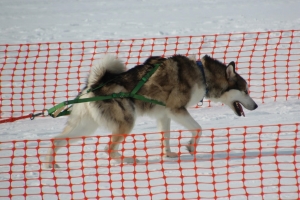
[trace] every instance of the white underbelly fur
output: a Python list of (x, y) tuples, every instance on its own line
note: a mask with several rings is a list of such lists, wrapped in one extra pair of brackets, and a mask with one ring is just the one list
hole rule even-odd
[(205, 89), (204, 87), (200, 87), (196, 84), (195, 84), (192, 89), (191, 98), (187, 105), (187, 107), (192, 106), (198, 103), (199, 103), (199, 101), (203, 99), (205, 95), (206, 90)]

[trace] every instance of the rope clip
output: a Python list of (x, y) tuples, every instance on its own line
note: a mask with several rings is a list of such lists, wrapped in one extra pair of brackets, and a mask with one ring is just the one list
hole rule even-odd
[(47, 109), (44, 109), (43, 112), (35, 114), (33, 113), (31, 113), (30, 119), (33, 120), (35, 119), (35, 117), (43, 115), (41, 116), (47, 116), (49, 115), (44, 113), (47, 112)]

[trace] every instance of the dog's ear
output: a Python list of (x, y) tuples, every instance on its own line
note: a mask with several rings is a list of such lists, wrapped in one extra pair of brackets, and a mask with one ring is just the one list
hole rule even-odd
[(227, 80), (228, 79), (229, 80), (235, 77), (236, 74), (235, 69), (235, 62), (233, 61), (229, 63), (226, 69)]

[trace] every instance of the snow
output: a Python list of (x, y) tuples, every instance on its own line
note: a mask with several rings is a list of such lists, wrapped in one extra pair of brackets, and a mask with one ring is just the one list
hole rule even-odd
[(295, 0), (284, 1), (278, 0), (267, 0), (263, 1), (257, 0), (232, 0), (228, 1), (216, 0), (190, 0), (187, 2), (180, 0), (167, 0), (163, 1), (155, 0), (148, 1), (144, 0), (110, 1), (87, 0), (83, 1), (66, 0), (62, 1), (56, 0), (49, 1), (43, 0), (27, 0), (26, 3), (21, 0), (2, 0), (0, 3), (0, 43), (29, 43), (59, 41), (80, 41), (84, 40), (117, 39), (149, 37), (192, 35), (257, 31), (280, 30), (295, 29), (299, 28), (300, 20), (298, 13), (299, 1)]
[[(269, 101), (265, 103), (258, 102), (258, 109), (254, 111), (245, 111), (247, 117), (237, 117), (231, 110), (224, 106), (203, 107), (199, 109), (189, 108), (191, 114), (204, 130), (203, 137), (200, 141), (196, 161), (187, 154), (183, 146), (189, 135), (184, 132), (182, 137), (175, 131), (171, 143), (174, 150), (182, 153), (179, 161), (172, 159), (161, 160), (159, 146), (155, 143), (158, 133), (151, 133), (147, 145), (149, 155), (148, 160), (144, 158), (145, 152), (141, 150), (136, 154), (142, 161), (138, 166), (124, 165), (112, 165), (108, 168), (108, 160), (102, 151), (108, 132), (101, 129), (97, 130), (98, 135), (104, 136), (99, 145), (95, 145), (99, 138), (91, 137), (84, 149), (85, 155), (84, 162), (80, 163), (81, 140), (70, 147), (72, 160), (68, 171), (64, 164), (62, 169), (54, 172), (40, 169), (37, 163), (37, 156), (45, 154), (50, 138), (60, 133), (67, 118), (38, 118), (32, 121), (22, 120), (12, 123), (0, 124), (0, 137), (2, 154), (0, 158), (0, 196), (7, 200), (8, 190), (8, 180), (11, 179), (12, 188), (10, 192), (18, 198), (22, 200), (23, 186), (27, 184), (27, 194), (38, 194), (41, 186), (44, 192), (53, 194), (44, 195), (44, 199), (55, 199), (55, 185), (61, 193), (60, 199), (71, 199), (70, 190), (75, 191), (77, 199), (83, 198), (83, 190), (81, 185), (84, 181), (88, 199), (94, 199), (98, 194), (105, 199), (110, 199), (110, 190), (117, 199), (122, 199), (122, 182), (125, 188), (124, 195), (129, 199), (136, 199), (137, 194), (142, 199), (148, 199), (151, 191), (153, 199), (178, 198), (197, 198), (197, 184), (201, 190), (200, 197), (210, 199), (214, 198), (212, 183), (215, 182), (215, 188), (219, 197), (231, 195), (231, 199), (246, 199), (243, 183), (248, 187), (249, 199), (258, 199), (267, 198), (278, 199), (278, 180), (283, 186), (279, 189), (286, 192), (280, 198), (295, 199), (299, 197), (296, 177), (292, 162), (299, 166), (300, 156), (292, 157), (293, 153), (300, 154), (290, 147), (299, 135), (292, 132), (293, 127), (287, 126), (287, 132), (279, 136), (282, 140), (279, 150), (284, 156), (274, 156), (274, 147), (278, 138), (270, 133), (277, 131), (277, 124), (292, 124), (300, 122), (300, 99), (291, 98), (287, 101), (279, 99), (275, 102)], [(192, 0), (188, 1), (172, 0), (132, 0), (122, 1), (76, 0), (53, 1), (39, 0), (0, 0), (0, 44), (7, 44), (78, 41), (108, 39), (143, 38), (198, 35), (207, 34), (299, 29), (300, 21), (299, 11), (300, 1), (296, 0), (283, 1), (279, 0), (226, 0)], [(229, 138), (236, 149), (230, 151), (230, 160), (226, 159), (227, 140), (224, 136), (225, 127), (258, 126), (262, 124), (271, 125), (269, 133), (259, 137), (255, 127), (252, 134), (245, 136), (238, 131)], [(128, 138), (128, 142), (134, 139), (143, 141), (143, 132), (156, 132), (155, 120), (145, 117), (140, 117), (132, 132), (137, 134)], [(211, 128), (221, 128), (216, 134), (218, 144), (214, 148), (215, 153), (211, 154)], [(11, 163), (7, 156), (12, 154), (11, 149), (15, 145), (13, 173), (8, 175), (9, 165), (5, 168), (5, 163)], [(244, 137), (250, 150), (247, 154), (248, 158), (243, 159), (240, 143)], [(24, 175), (24, 146), (27, 146), (26, 174)], [(59, 159), (63, 164), (66, 160), (65, 150), (62, 150)], [(179, 124), (171, 123), (172, 130), (183, 130)], [(134, 188), (133, 171), (138, 183), (136, 192)], [(277, 170), (273, 160), (282, 164)], [(260, 161), (256, 158), (258, 153), (264, 154)], [(42, 199), (37, 195), (32, 195), (29, 199)], [(144, 149), (142, 142), (137, 144), (138, 149)], [(177, 176), (182, 176), (184, 181), (183, 186)], [(37, 146), (41, 148), (39, 152), (34, 151)], [(256, 147), (264, 147), (259, 153)], [(284, 178), (279, 181), (278, 172)], [(264, 177), (263, 188), (260, 177)], [(263, 171), (258, 169), (262, 162)], [(98, 151), (96, 161), (94, 150)], [(69, 177), (73, 178), (71, 188)], [(164, 182), (169, 183), (168, 187), (164, 187)], [(286, 183), (290, 188), (283, 188)], [(43, 140), (38, 144), (35, 140)], [(213, 164), (215, 171), (210, 169)], [(167, 190), (170, 196), (165, 196)], [(261, 195), (262, 189), (266, 195)], [(217, 158), (212, 162), (211, 157)], [(181, 190), (185, 191), (182, 197)], [(25, 144), (22, 140), (28, 140)], [(246, 166), (240, 165), (246, 162)], [(214, 173), (215, 179), (211, 178)], [(295, 187), (290, 186), (293, 182)], [(262, 140), (262, 144), (257, 143)], [(128, 154), (132, 153), (129, 149)], [(120, 175), (121, 170), (124, 174)]]

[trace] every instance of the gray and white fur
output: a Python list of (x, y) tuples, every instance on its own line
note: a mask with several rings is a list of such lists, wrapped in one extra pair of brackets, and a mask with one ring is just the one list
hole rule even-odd
[[(153, 68), (155, 63), (161, 65), (137, 93), (146, 97), (163, 102), (167, 106), (163, 106), (131, 98), (120, 98), (109, 100), (75, 104), (68, 119), (65, 127), (61, 134), (54, 138), (53, 148), (50, 149), (45, 162), (47, 167), (58, 167), (54, 159), (53, 153), (58, 151), (61, 147), (66, 146), (67, 142), (64, 138), (71, 138), (83, 136), (88, 136), (94, 133), (98, 127), (105, 127), (112, 132), (111, 140), (107, 145), (105, 150), (109, 157), (119, 162), (132, 163), (139, 161), (133, 157), (124, 157), (118, 151), (119, 145), (131, 131), (134, 125), (137, 116), (145, 114), (157, 120), (158, 131), (163, 132), (163, 142), (162, 146), (164, 155), (168, 157), (178, 157), (177, 153), (171, 151), (169, 142), (170, 134), (170, 124), (171, 120), (183, 125), (186, 129), (191, 131), (192, 138), (186, 146), (188, 151), (192, 154), (196, 154), (196, 147), (202, 134), (201, 127), (188, 112), (187, 108), (196, 104), (205, 97), (214, 101), (223, 103), (231, 108), (237, 116), (245, 115), (244, 114), (241, 104), (248, 110), (253, 110), (257, 108), (257, 105), (249, 95), (247, 83), (235, 70), (235, 63), (232, 62), (226, 65), (208, 56), (204, 56), (201, 60), (204, 70), (204, 75), (196, 64), (196, 60), (194, 56), (188, 57), (180, 55), (176, 55), (166, 58), (156, 56), (148, 58), (144, 63), (126, 71), (123, 63), (118, 59), (111, 55), (107, 55), (94, 65), (91, 70), (86, 87), (82, 92), (80, 98), (88, 98), (101, 95), (108, 95), (114, 93), (124, 92), (129, 93), (136, 86), (143, 76)], [(102, 88), (97, 89), (98, 85), (106, 83)], [(92, 92), (87, 93), (88, 90), (92, 90)]]

